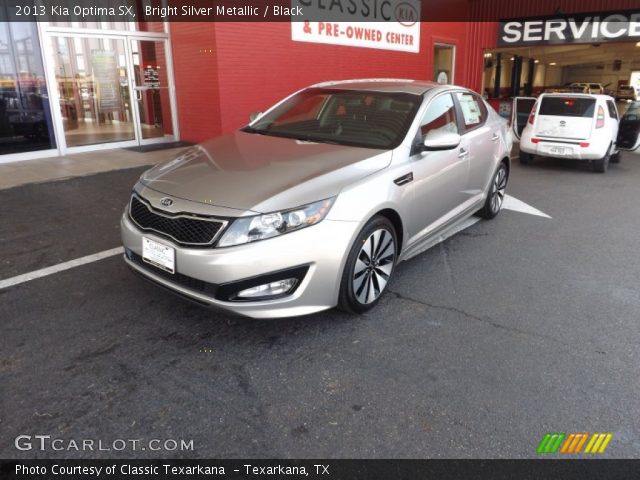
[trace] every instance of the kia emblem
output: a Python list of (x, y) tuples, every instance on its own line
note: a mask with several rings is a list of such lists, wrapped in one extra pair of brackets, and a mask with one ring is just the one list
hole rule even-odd
[(160, 200), (160, 203), (162, 206), (169, 207), (174, 203), (172, 199), (167, 197), (165, 197)]

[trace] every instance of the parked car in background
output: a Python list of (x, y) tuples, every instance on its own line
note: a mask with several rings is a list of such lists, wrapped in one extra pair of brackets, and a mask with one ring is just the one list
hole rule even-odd
[(617, 143), (620, 150), (630, 151), (637, 154), (640, 154), (640, 101), (634, 101), (629, 107), (622, 118), (620, 122), (619, 130), (617, 139)]
[(532, 109), (520, 139), (520, 161), (524, 164), (530, 163), (535, 156), (562, 158), (589, 161), (594, 171), (604, 173), (608, 168), (610, 162), (619, 162), (620, 157), (616, 142), (618, 134), (619, 122), (618, 112), (613, 98), (605, 95), (575, 94), (541, 94)]
[(624, 101), (622, 100), (631, 101), (640, 100), (638, 93), (634, 87), (629, 85), (619, 87), (615, 94), (615, 99), (619, 101)]
[(462, 87), (410, 80), (362, 80), (324, 83), (301, 90), (254, 118), (250, 125), (197, 146), (141, 175), (120, 222), (126, 262), (135, 272), (190, 299), (257, 318), (269, 318), (308, 314), (337, 306), (349, 312), (361, 313), (373, 307), (383, 294), (398, 263), (424, 251), (474, 213), (493, 219), (501, 210), (510, 170), (511, 136), (506, 122), (476, 93)]
[(577, 93), (601, 94), (605, 94), (605, 86), (599, 83), (585, 83), (576, 82), (568, 84), (568, 86), (571, 91)]

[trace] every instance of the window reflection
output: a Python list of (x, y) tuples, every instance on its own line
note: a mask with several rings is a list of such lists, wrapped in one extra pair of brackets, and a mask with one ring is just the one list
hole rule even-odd
[(50, 149), (56, 147), (39, 41), (36, 24), (28, 22), (6, 22), (6, 6), (0, 6), (0, 155)]

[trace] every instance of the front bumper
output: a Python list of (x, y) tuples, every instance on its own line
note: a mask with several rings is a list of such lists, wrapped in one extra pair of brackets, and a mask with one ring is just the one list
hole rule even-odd
[[(215, 306), (254, 318), (272, 318), (305, 315), (337, 306), (341, 275), (348, 251), (359, 229), (359, 223), (352, 222), (324, 220), (316, 225), (278, 237), (233, 247), (217, 248), (189, 248), (178, 245), (162, 237), (138, 229), (125, 212), (121, 220), (121, 231), (122, 241), (127, 253), (124, 260), (132, 269), (159, 284), (200, 303)], [(273, 274), (281, 271), (303, 267), (305, 273), (292, 294), (277, 298), (258, 301), (226, 301), (219, 298), (219, 287)], [(175, 248), (175, 276), (161, 272), (135, 259), (132, 255), (142, 257), (142, 236)]]

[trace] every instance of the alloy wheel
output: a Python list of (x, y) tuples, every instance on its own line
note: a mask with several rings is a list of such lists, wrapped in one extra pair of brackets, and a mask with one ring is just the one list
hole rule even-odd
[(358, 301), (362, 304), (369, 304), (375, 301), (381, 294), (384, 290), (391, 275), (393, 269), (395, 257), (395, 244), (394, 239), (390, 232), (385, 229), (377, 229), (363, 243), (355, 264), (353, 275), (353, 291)]
[(503, 203), (506, 190), (507, 182), (507, 174), (506, 169), (503, 165), (495, 175), (491, 191), (491, 209), (494, 214), (499, 212), (501, 208)]

